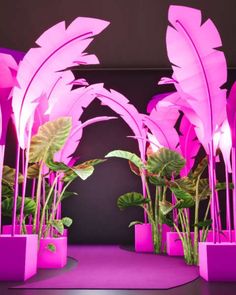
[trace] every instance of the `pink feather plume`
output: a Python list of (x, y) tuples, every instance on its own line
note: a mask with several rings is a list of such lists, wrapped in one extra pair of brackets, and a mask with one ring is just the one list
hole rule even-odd
[[(107, 27), (108, 22), (96, 19), (88, 18), (78, 17), (65, 29), (65, 22), (61, 22), (52, 27), (42, 34), (36, 43), (39, 47), (30, 49), (20, 63), (17, 78), (20, 87), (14, 87), (13, 96), (13, 108), (18, 139), (20, 146), (24, 149), (27, 144), (27, 135), (25, 131), (30, 118), (33, 116), (36, 108), (42, 95), (49, 96), (53, 86), (61, 76), (61, 70), (80, 64), (89, 64), (98, 63), (97, 58), (93, 55), (86, 55), (84, 51), (92, 41), (92, 37), (100, 32)], [(65, 82), (70, 84), (71, 80)]]

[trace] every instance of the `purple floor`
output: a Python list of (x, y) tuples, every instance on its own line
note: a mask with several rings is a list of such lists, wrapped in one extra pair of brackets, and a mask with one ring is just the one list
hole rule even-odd
[(68, 255), (78, 261), (78, 265), (74, 268), (62, 273), (57, 276), (32, 282), (29, 281), (16, 287), (17, 288), (30, 288), (39, 289), (43, 288), (83, 289), (166, 289), (185, 284), (196, 279), (199, 275), (197, 267), (189, 266), (185, 265), (183, 259), (178, 257), (170, 257), (163, 255), (141, 254), (121, 249), (119, 246), (69, 246)]

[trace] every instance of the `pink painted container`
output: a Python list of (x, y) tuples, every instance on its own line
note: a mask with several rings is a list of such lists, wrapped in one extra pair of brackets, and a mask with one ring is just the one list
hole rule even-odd
[(37, 265), (38, 243), (38, 235), (15, 235), (14, 237), (10, 235), (0, 235), (0, 281), (25, 281), (37, 273)]
[(236, 281), (236, 243), (223, 242), (221, 243), (203, 242), (199, 242), (199, 268), (200, 276), (207, 281)]
[[(60, 237), (58, 238), (42, 238), (40, 241), (40, 245), (38, 253), (38, 268), (42, 268), (46, 269), (51, 268), (62, 268), (66, 265), (67, 261), (67, 237)], [(47, 248), (49, 244), (51, 244), (55, 246), (55, 251), (53, 252)]]
[[(147, 252), (151, 253), (154, 252), (154, 249), (152, 237), (152, 231), (151, 224), (147, 223), (145, 224), (136, 224), (135, 227), (135, 251), (138, 252)], [(163, 252), (166, 247), (166, 233), (170, 230), (169, 226), (168, 226), (164, 224), (162, 227), (162, 245), (161, 249)]]
[[(182, 243), (179, 236), (177, 232), (169, 232), (167, 233), (166, 248), (167, 251), (166, 251), (169, 256), (184, 256), (184, 252)], [(192, 242), (194, 239), (194, 233), (192, 232), (190, 233), (191, 237)]]
[[(4, 225), (2, 228), (2, 233), (5, 234), (11, 234), (12, 230), (12, 225)], [(27, 234), (32, 234), (33, 230), (33, 226), (31, 225), (26, 225)], [(20, 233), (20, 229), (19, 225), (16, 225), (16, 229), (15, 230), (16, 234), (19, 234)], [(65, 229), (64, 230), (63, 236), (67, 237), (68, 231), (69, 230)], [(43, 229), (45, 229), (45, 226), (43, 226)]]

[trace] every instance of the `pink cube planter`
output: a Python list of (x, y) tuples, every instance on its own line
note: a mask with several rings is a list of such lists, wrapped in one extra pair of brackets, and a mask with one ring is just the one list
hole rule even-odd
[[(2, 228), (2, 233), (5, 234), (11, 234), (12, 230), (12, 225), (4, 225)], [(32, 234), (33, 230), (33, 226), (31, 225), (26, 225), (27, 234)], [(18, 234), (20, 233), (20, 229), (19, 225), (16, 225), (15, 231), (17, 235)], [(64, 230), (63, 236), (67, 237), (68, 231), (69, 230), (65, 229)], [(43, 226), (43, 229), (45, 229), (45, 226)]]
[[(152, 231), (151, 224), (147, 223), (145, 224), (136, 224), (135, 227), (135, 251), (138, 252), (144, 252), (153, 253), (154, 251), (154, 247), (152, 237)], [(162, 225), (162, 244), (161, 249), (163, 252), (166, 246), (166, 235), (169, 230), (170, 230), (169, 226), (165, 225)]]
[(24, 281), (36, 274), (37, 270), (37, 265), (38, 243), (38, 235), (15, 235), (14, 237), (10, 235), (0, 235), (0, 281)]
[(199, 266), (200, 276), (207, 281), (236, 281), (236, 243), (222, 242), (223, 243), (203, 242), (199, 242)]
[[(168, 251), (166, 251), (169, 256), (184, 256), (184, 252), (182, 242), (177, 232), (169, 232), (167, 233), (166, 250)], [(192, 242), (194, 239), (194, 233), (192, 232), (190, 233), (191, 237)]]
[[(40, 245), (38, 253), (38, 268), (62, 268), (66, 265), (67, 261), (67, 237), (52, 238), (50, 237), (48, 238), (42, 238), (40, 241)], [(48, 249), (48, 248), (49, 243), (50, 244), (56, 247), (54, 252)]]

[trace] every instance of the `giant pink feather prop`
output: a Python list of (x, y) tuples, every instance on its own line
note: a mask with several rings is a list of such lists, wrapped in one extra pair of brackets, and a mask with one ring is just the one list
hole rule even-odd
[(168, 18), (172, 26), (168, 26), (166, 39), (167, 45), (168, 56), (171, 62), (174, 73), (174, 78), (178, 83), (182, 90), (188, 97), (188, 103), (202, 122), (204, 126), (204, 135), (201, 142), (206, 146), (212, 140), (215, 129), (222, 124), (225, 118), (226, 96), (226, 90), (220, 87), (226, 82), (227, 76), (227, 68), (224, 53), (216, 49), (222, 46), (221, 40), (219, 34), (212, 21), (208, 19), (205, 23), (201, 24), (201, 11), (187, 7), (175, 6), (170, 6)]
[(148, 127), (152, 134), (156, 137), (158, 141), (161, 145), (173, 150), (177, 149), (179, 142), (179, 135), (174, 127), (177, 121), (180, 114), (179, 112), (179, 108), (172, 103), (170, 98), (176, 93), (167, 94), (157, 102), (156, 106), (152, 110), (149, 116), (144, 114), (143, 119), (144, 124)]
[(127, 98), (118, 92), (112, 89), (109, 91), (104, 88), (100, 88), (102, 89), (96, 92), (96, 94), (98, 99), (100, 100), (102, 105), (105, 105), (109, 107), (115, 112), (120, 115), (122, 119), (126, 122), (133, 132), (135, 136), (137, 136), (138, 143), (141, 157), (144, 161), (145, 157), (145, 145), (146, 132), (144, 128), (143, 129), (142, 117), (137, 110), (129, 101)]
[(38, 99), (43, 95), (48, 96), (53, 86), (62, 74), (58, 71), (83, 63), (98, 63), (97, 58), (93, 55), (86, 55), (83, 52), (93, 39), (91, 37), (101, 32), (108, 24), (108, 22), (96, 19), (88, 18), (78, 17), (65, 29), (65, 22), (60, 22), (42, 34), (36, 43), (39, 47), (31, 49), (24, 57), (20, 64), (17, 76), (19, 87), (15, 87), (13, 93), (13, 108), (18, 139), (22, 149), (26, 148), (27, 138), (25, 130), (29, 120), (33, 115), (38, 103)]
[(149, 113), (149, 115), (154, 108), (155, 108), (159, 101), (163, 100), (163, 99), (173, 93), (171, 92), (167, 93), (163, 93), (154, 95), (148, 103), (147, 108), (147, 113)]
[(230, 127), (232, 139), (232, 145), (235, 149), (236, 145), (236, 83), (235, 81), (230, 91), (227, 102), (227, 114), (228, 122)]
[(2, 188), (2, 174), (4, 159), (6, 137), (9, 120), (12, 114), (11, 101), (11, 95), (12, 89), (16, 84), (16, 72), (18, 67), (14, 59), (11, 55), (0, 53), (0, 235), (1, 233), (1, 216)]
[(181, 119), (180, 128), (180, 132), (181, 132), (179, 144), (180, 144), (180, 148), (182, 156), (186, 159), (186, 164), (181, 173), (182, 176), (187, 176), (187, 175), (193, 166), (194, 164), (195, 158), (199, 150), (200, 146), (200, 144), (196, 137), (196, 133), (195, 132), (194, 127), (185, 116)]
[[(221, 88), (226, 81), (227, 77), (227, 68), (224, 53), (216, 49), (222, 46), (221, 40), (219, 34), (212, 21), (208, 20), (202, 24), (201, 11), (187, 7), (175, 6), (170, 6), (168, 18), (172, 26), (168, 26), (166, 39), (167, 45), (168, 56), (171, 62), (174, 73), (174, 80), (177, 81), (178, 87), (181, 91), (187, 95), (187, 101), (198, 118), (201, 126), (199, 128), (203, 134), (199, 139), (204, 147), (209, 147), (209, 175), (212, 192), (211, 207), (211, 214), (213, 221), (213, 240), (216, 241), (215, 230), (219, 225), (216, 209), (215, 176), (215, 167), (213, 137), (214, 133), (223, 122), (226, 116), (226, 90)], [(190, 122), (197, 126), (192, 120), (192, 117), (186, 114)]]
[[(227, 114), (228, 122), (230, 127), (232, 142), (232, 179), (234, 184), (233, 195), (233, 208), (234, 216), (233, 214), (234, 220), (234, 229), (236, 229), (236, 82), (235, 81), (230, 91), (227, 103)], [(228, 218), (230, 222), (230, 215), (228, 212)], [(236, 238), (236, 230), (235, 231), (235, 240)]]
[[(145, 159), (146, 147), (146, 131), (143, 127), (143, 124), (141, 115), (133, 105), (129, 101), (125, 96), (116, 91), (111, 89), (109, 92), (106, 88), (102, 88), (102, 89), (96, 92), (98, 98), (101, 102), (101, 104), (109, 107), (121, 117), (131, 129), (137, 139), (141, 158), (144, 162)], [(142, 187), (144, 196), (146, 195), (145, 180), (143, 176), (142, 181)], [(146, 223), (147, 217), (144, 211), (144, 219)]]
[(100, 117), (95, 117), (86, 121), (82, 124), (79, 120), (76, 125), (73, 126), (67, 141), (65, 145), (63, 146), (62, 150), (58, 152), (55, 156), (58, 162), (59, 161), (64, 163), (68, 165), (68, 164), (71, 160), (71, 158), (76, 149), (77, 148), (82, 137), (83, 131), (84, 128), (93, 124), (114, 119), (117, 119), (117, 117), (103, 116), (98, 116)]

